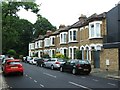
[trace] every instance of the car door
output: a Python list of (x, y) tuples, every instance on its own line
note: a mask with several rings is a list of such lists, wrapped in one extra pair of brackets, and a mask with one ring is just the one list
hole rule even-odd
[(71, 71), (72, 71), (72, 70), (75, 66), (75, 61), (73, 60), (71, 61), (70, 62), (68, 66), (68, 70)]
[(67, 61), (67, 62), (63, 64), (63, 67), (65, 71), (69, 71), (69, 69), (70, 61)]
[(49, 67), (50, 65), (51, 60), (47, 60), (49, 61), (45, 62), (45, 67)]

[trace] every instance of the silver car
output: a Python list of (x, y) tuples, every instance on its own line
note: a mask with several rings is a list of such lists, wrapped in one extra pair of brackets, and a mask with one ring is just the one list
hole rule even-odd
[(44, 63), (45, 64), (44, 67), (51, 68), (52, 70), (56, 68), (57, 69), (59, 69), (61, 64), (64, 64), (65, 62), (65, 60), (60, 58), (51, 58), (51, 59)]

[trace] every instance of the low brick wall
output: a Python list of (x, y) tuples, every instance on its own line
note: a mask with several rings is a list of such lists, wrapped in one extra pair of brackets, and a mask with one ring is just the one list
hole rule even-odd
[[(114, 48), (112, 49), (104, 49), (101, 51), (100, 58), (100, 69), (104, 70), (108, 69), (108, 71), (118, 71), (118, 58), (119, 60), (118, 55), (118, 49), (116, 48), (117, 49)], [(106, 65), (106, 60), (110, 61), (109, 62), (108, 68)]]

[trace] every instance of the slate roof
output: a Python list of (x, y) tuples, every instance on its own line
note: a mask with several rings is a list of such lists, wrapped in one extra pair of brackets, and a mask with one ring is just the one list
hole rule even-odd
[(89, 24), (89, 22), (96, 20), (100, 20), (104, 18), (106, 18), (106, 12), (103, 13), (98, 15), (96, 13), (92, 15), (83, 21), (84, 22), (78, 21), (72, 25), (71, 26), (70, 28), (75, 28), (82, 27)]

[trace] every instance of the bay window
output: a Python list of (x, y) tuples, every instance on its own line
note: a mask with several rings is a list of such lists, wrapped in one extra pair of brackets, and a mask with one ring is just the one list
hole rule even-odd
[(101, 30), (100, 32), (101, 28), (100, 26), (102, 23), (102, 21), (95, 21), (90, 23), (89, 24), (89, 38), (100, 38), (101, 36)]
[(67, 32), (64, 32), (60, 33), (60, 44), (66, 44), (67, 42)]

